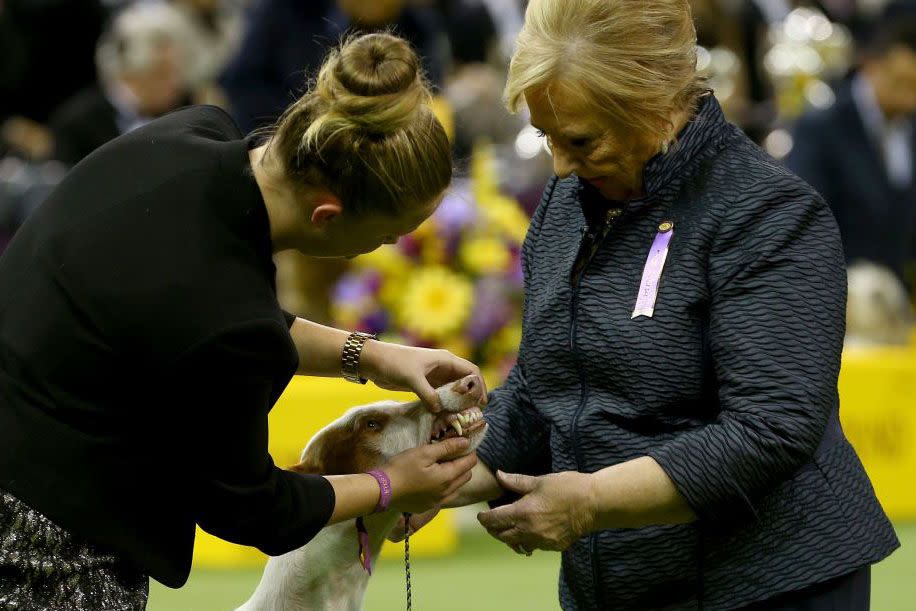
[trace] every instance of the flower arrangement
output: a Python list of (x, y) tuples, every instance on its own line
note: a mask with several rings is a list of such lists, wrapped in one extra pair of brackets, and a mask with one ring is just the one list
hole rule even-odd
[(384, 246), (373, 252), (354, 259), (352, 268), (337, 283), (332, 292), (332, 315), (337, 326), (380, 334), (384, 339), (423, 346), (445, 348), (478, 364), (490, 386), (502, 381), (515, 361), (521, 334), (521, 312), (523, 293), (520, 252), (529, 219), (515, 200), (501, 193), (498, 186), (492, 147), (479, 144), (471, 156), (470, 178), (456, 179), (436, 212), (412, 234), (405, 236), (395, 245)]

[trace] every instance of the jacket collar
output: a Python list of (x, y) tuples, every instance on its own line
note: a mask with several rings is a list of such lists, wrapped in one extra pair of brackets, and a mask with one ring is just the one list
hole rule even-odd
[[(644, 195), (625, 202), (626, 208), (632, 210), (647, 204), (671, 197), (698, 167), (697, 161), (718, 150), (723, 143), (729, 131), (727, 122), (720, 106), (714, 95), (710, 94), (701, 98), (695, 115), (681, 131), (675, 142), (666, 153), (658, 153), (647, 162), (643, 172)], [(586, 182), (580, 179), (580, 191), (585, 191), (590, 196), (596, 195), (597, 191)]]

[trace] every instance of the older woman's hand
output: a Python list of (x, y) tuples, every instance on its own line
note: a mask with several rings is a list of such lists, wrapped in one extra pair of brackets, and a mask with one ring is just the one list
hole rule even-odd
[(594, 517), (590, 475), (576, 472), (564, 472), (538, 477), (497, 472), (498, 481), (503, 488), (524, 495), (519, 500), (511, 504), (478, 514), (478, 519), (491, 535), (507, 544), (517, 552), (530, 554), (534, 549), (563, 551), (575, 541), (591, 531)]
[(378, 386), (387, 390), (413, 391), (431, 411), (438, 412), (441, 408), (435, 388), (470, 375), (476, 375), (481, 386), (483, 405), (487, 400), (487, 390), (479, 369), (476, 365), (445, 350), (421, 348), (376, 341), (370, 341), (364, 346), (360, 362), (360, 372)]

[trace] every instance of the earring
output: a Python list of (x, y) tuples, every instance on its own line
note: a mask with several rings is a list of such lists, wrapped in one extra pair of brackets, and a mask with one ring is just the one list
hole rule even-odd
[(661, 146), (661, 151), (662, 155), (667, 155), (669, 151), (669, 143), (668, 141), (664, 141)]

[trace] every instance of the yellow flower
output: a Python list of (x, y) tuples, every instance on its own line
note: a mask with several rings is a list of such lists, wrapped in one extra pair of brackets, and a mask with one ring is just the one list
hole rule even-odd
[(444, 241), (437, 238), (431, 239), (427, 239), (421, 242), (420, 258), (423, 264), (429, 266), (436, 266), (444, 264), (446, 260), (446, 253)]
[(510, 238), (517, 244), (521, 244), (527, 232), (529, 220), (525, 213), (514, 199), (497, 193), (490, 193), (488, 196), (479, 200), (480, 209), (487, 224), (500, 233)]
[(473, 274), (488, 274), (506, 270), (509, 264), (511, 256), (508, 250), (500, 240), (493, 238), (482, 237), (467, 240), (460, 248), (460, 254), (462, 262)]
[(493, 336), (487, 344), (487, 358), (495, 358), (513, 354), (517, 354), (522, 336), (522, 329), (520, 321), (509, 323)]
[(441, 266), (435, 266), (418, 269), (408, 281), (402, 296), (398, 314), (402, 326), (424, 339), (440, 340), (453, 334), (461, 328), (469, 316), (473, 302), (473, 287), (469, 280)]
[(399, 277), (404, 275), (409, 269), (411, 265), (410, 260), (406, 257), (393, 245), (384, 245), (376, 250), (358, 257), (353, 262), (358, 267), (376, 270), (386, 277)]
[(358, 323), (364, 314), (365, 309), (362, 304), (335, 303), (331, 307), (331, 314), (336, 324), (345, 328), (354, 328)]
[(469, 359), (471, 358), (473, 351), (473, 347), (467, 338), (464, 337), (459, 333), (440, 342), (438, 346), (462, 358)]

